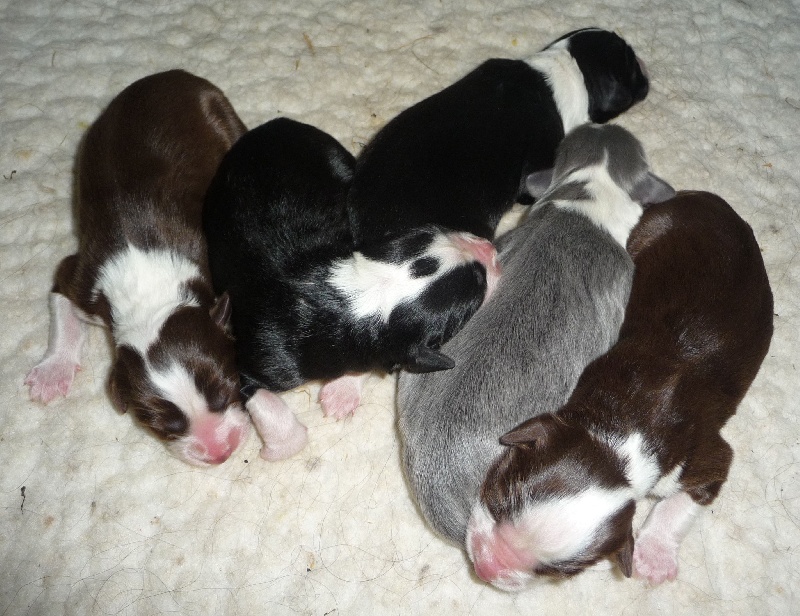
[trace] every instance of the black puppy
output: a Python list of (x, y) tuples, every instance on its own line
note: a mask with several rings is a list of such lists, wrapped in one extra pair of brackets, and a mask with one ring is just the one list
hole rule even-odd
[(574, 31), (558, 39), (528, 60), (490, 59), (457, 82), (399, 114), (378, 133), (359, 155), (348, 201), (349, 214), (357, 248), (369, 245), (411, 228), (432, 223), (491, 239), (503, 214), (518, 200), (532, 201), (523, 188), (527, 174), (553, 166), (556, 147), (569, 130), (588, 121), (606, 122), (646, 97), (650, 84), (643, 64), (624, 40), (611, 32), (594, 28)]
[(248, 409), (265, 443), (261, 456), (271, 460), (292, 455), (306, 444), (306, 432), (276, 393), (289, 390), (311, 380), (327, 380), (319, 397), (326, 415), (343, 417), (353, 412), (360, 399), (361, 374), (374, 370), (391, 371), (400, 368), (421, 372), (451, 368), (453, 361), (436, 351), (478, 308), (495, 281), (494, 250), (489, 243), (462, 233), (445, 233), (433, 225), (413, 229), (367, 251), (354, 252), (346, 210), (346, 196), (352, 177), (354, 158), (334, 138), (313, 127), (281, 117), (246, 133), (225, 156), (208, 192), (204, 212), (204, 225), (209, 247), (209, 259), (215, 288), (230, 295), (237, 359)]

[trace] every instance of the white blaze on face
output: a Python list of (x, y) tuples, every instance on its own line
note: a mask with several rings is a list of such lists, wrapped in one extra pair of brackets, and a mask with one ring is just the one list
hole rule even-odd
[(179, 254), (160, 249), (144, 251), (130, 244), (102, 266), (91, 294), (95, 298), (101, 293), (107, 298), (112, 310), (113, 330), (116, 346), (126, 344), (145, 356), (147, 348), (155, 341), (166, 319), (180, 306), (198, 306), (196, 300), (182, 296), (181, 289), (185, 283), (200, 276), (200, 272), (195, 264)]
[(158, 371), (148, 364), (148, 376), (164, 398), (178, 407), (186, 416), (189, 421), (188, 434), (168, 444), (168, 448), (179, 458), (191, 464), (202, 465), (222, 462), (233, 453), (248, 433), (249, 421), (240, 405), (232, 405), (221, 413), (210, 413), (205, 397), (197, 388), (193, 377), (181, 364), (173, 363), (166, 370)]

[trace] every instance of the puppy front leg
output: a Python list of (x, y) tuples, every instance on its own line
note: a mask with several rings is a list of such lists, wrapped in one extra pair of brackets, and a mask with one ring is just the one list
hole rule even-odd
[(322, 407), (324, 416), (329, 417), (333, 416), (338, 420), (352, 415), (361, 402), (361, 391), (368, 374), (346, 375), (325, 383), (319, 394), (319, 401)]
[(85, 337), (84, 324), (79, 317), (77, 309), (67, 297), (57, 292), (50, 292), (50, 311), (51, 315), (48, 347), (44, 357), (26, 376), (24, 383), (30, 387), (30, 396), (32, 400), (47, 403), (59, 395), (66, 396), (72, 384), (76, 370), (80, 370), (80, 351)]
[(656, 503), (647, 518), (635, 541), (633, 559), (635, 576), (644, 579), (653, 584), (659, 584), (667, 580), (674, 580), (677, 574), (679, 545), (688, 532), (694, 518), (702, 507), (685, 492), (681, 491)]
[(268, 461), (275, 461), (291, 457), (304, 448), (307, 443), (307, 428), (299, 422), (292, 411), (280, 397), (275, 394), (264, 389), (258, 389), (245, 405), (251, 417), (254, 426), (264, 442), (259, 456)]

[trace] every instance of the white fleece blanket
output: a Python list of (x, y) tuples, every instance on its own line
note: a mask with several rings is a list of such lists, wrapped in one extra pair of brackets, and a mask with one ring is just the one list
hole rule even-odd
[[(625, 0), (367, 2), (363, 0), (265, 1), (5, 0), (0, 3), (0, 274), (2, 289), (0, 449), (0, 615), (311, 614), (800, 614), (800, 374), (800, 279), (798, 201), (800, 197), (800, 16), (796, 0), (744, 0), (644, 2)], [(72, 166), (78, 139), (112, 97), (132, 81), (154, 72), (180, 66), (221, 86), (249, 127), (283, 114), (321, 127), (356, 154), (375, 131), (402, 109), (443, 88), (489, 57), (526, 58), (561, 33), (591, 24), (613, 29), (629, 40), (649, 67), (653, 85), (648, 99), (617, 120), (643, 140), (655, 171), (680, 188), (713, 190), (724, 197), (751, 224), (760, 243), (775, 295), (775, 336), (759, 376), (724, 433), (737, 453), (730, 476), (717, 501), (701, 515), (681, 549), (679, 579), (652, 589), (605, 566), (513, 596), (479, 582), (462, 552), (436, 537), (419, 517), (401, 474), (391, 378), (368, 380), (364, 404), (352, 419), (338, 422), (323, 418), (313, 385), (284, 396), (309, 429), (310, 446), (289, 461), (269, 465), (257, 457), (261, 444), (255, 433), (234, 457), (220, 467), (195, 469), (176, 460), (157, 442), (112, 409), (104, 388), (111, 353), (105, 331), (93, 327), (84, 349), (83, 366), (68, 397), (44, 407), (30, 402), (22, 378), (45, 351), (48, 333), (47, 297), (56, 263), (76, 247), (71, 216)]]

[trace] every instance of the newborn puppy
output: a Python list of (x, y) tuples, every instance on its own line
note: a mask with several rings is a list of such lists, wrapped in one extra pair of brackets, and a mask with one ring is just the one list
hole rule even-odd
[(59, 394), (66, 395), (73, 381), (84, 336), (83, 321), (109, 326), (116, 351), (109, 381), (110, 395), (120, 411), (130, 409), (139, 423), (164, 442), (174, 455), (194, 465), (223, 463), (246, 436), (249, 423), (241, 405), (233, 342), (224, 329), (230, 312), (227, 297), (214, 301), (201, 225), (203, 196), (221, 158), (245, 129), (223, 93), (207, 81), (177, 69), (143, 78), (125, 89), (109, 105), (85, 136), (77, 163), (77, 196), (78, 252), (60, 262), (50, 299), (51, 315), (50, 341), (45, 357), (26, 377), (32, 398), (46, 403)]
[[(502, 588), (516, 588), (537, 574), (572, 576), (604, 556), (616, 555), (627, 577), (631, 571), (655, 584), (676, 577), (678, 547), (700, 507), (713, 502), (726, 478), (734, 454), (719, 433), (754, 379), (769, 346), (773, 330), (772, 294), (758, 245), (749, 226), (720, 197), (704, 192), (683, 192), (668, 202), (649, 208), (631, 234), (628, 246), (636, 267), (632, 292), (617, 344), (587, 367), (567, 403), (553, 414), (539, 415), (507, 433), (500, 441), (508, 447), (488, 473), (469, 525), (467, 544), (479, 576)], [(631, 525), (636, 501), (649, 494), (664, 497), (654, 507), (634, 543)], [(531, 414), (547, 411), (546, 405), (527, 405)]]
[(238, 364), (251, 415), (265, 442), (262, 457), (276, 460), (296, 453), (306, 442), (305, 429), (276, 394), (316, 379), (329, 381), (320, 392), (324, 413), (343, 418), (359, 404), (361, 374), (373, 370), (438, 370), (452, 367), (452, 361), (435, 350), (479, 307), (487, 291), (494, 250), (487, 241), (460, 234), (446, 234), (432, 225), (411, 230), (369, 251), (354, 252), (344, 201), (352, 178), (354, 159), (334, 138), (311, 126), (283, 118), (268, 122), (244, 135), (224, 158), (207, 194), (204, 218), (214, 285), (231, 297)]
[[(498, 437), (535, 413), (557, 409), (567, 398), (584, 367), (613, 344), (621, 324), (633, 273), (633, 264), (624, 247), (629, 233), (643, 212), (639, 201), (653, 201), (671, 196), (674, 191), (649, 172), (642, 146), (630, 133), (617, 126), (584, 125), (571, 132), (558, 148), (552, 184), (521, 225), (504, 237), (499, 250), (504, 273), (492, 298), (442, 350), (457, 363), (451, 371), (433, 374), (400, 376), (398, 392), (399, 428), (403, 444), (403, 462), (408, 481), (426, 521), (444, 537), (465, 546), (469, 516), (478, 505), (480, 485), (492, 462), (504, 452)], [(530, 178), (532, 193), (540, 194), (536, 176)]]
[(376, 134), (359, 156), (347, 206), (357, 247), (374, 244), (400, 231), (432, 223), (492, 239), (501, 216), (521, 197), (527, 196), (524, 179), (529, 173), (552, 167), (557, 145), (569, 130), (588, 121), (604, 122), (623, 112), (648, 94), (649, 82), (642, 63), (623, 39), (611, 32), (593, 28), (568, 33), (528, 60), (490, 59), (451, 86), (400, 113)]

